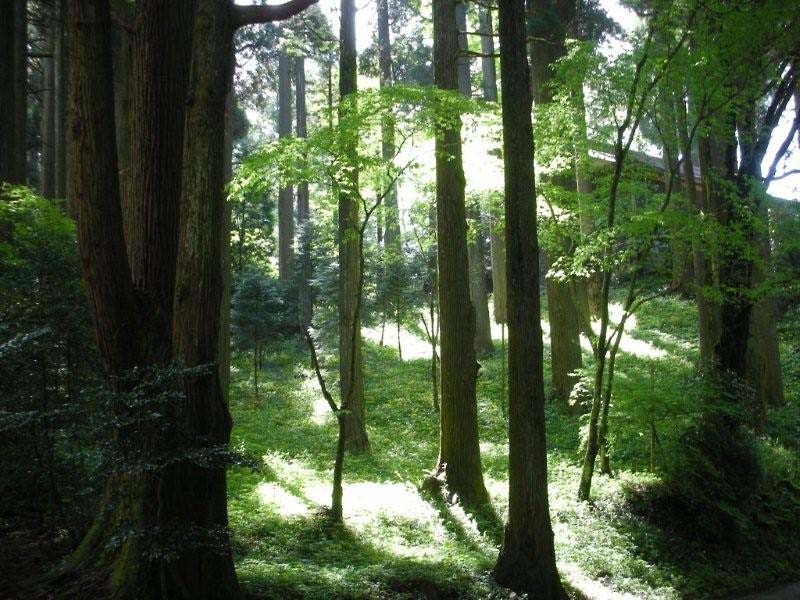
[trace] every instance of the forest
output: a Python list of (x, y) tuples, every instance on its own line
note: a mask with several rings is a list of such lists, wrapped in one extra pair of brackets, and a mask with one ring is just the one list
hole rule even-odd
[(791, 600), (800, 596), (800, 1), (778, 0), (0, 0), (0, 598), (152, 600), (284, 599)]

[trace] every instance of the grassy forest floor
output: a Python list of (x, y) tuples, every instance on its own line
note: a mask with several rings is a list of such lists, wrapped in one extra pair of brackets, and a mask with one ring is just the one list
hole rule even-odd
[[(320, 512), (330, 502), (330, 480), (336, 433), (335, 421), (313, 380), (306, 351), (298, 341), (290, 340), (270, 346), (262, 373), (259, 402), (255, 404), (247, 358), (237, 359), (232, 390), (233, 444), (237, 450), (264, 460), (259, 471), (236, 469), (229, 475), (230, 517), (239, 576), (247, 592), (258, 598), (507, 598), (509, 593), (493, 585), (489, 573), (497, 554), (507, 502), (507, 445), (500, 393), (501, 353), (482, 359), (478, 388), (481, 447), (485, 478), (498, 519), (474, 517), (417, 489), (436, 459), (438, 444), (437, 415), (432, 407), (429, 360), (420, 358), (399, 359), (396, 348), (366, 341), (365, 362), (368, 426), (372, 452), (346, 458), (344, 498), (345, 526), (332, 528)], [(680, 435), (699, 411), (699, 387), (694, 375), (696, 314), (692, 302), (667, 297), (647, 305), (629, 331), (618, 366), (617, 384), (611, 419), (613, 478), (596, 474), (591, 505), (575, 501), (580, 471), (582, 419), (551, 403), (547, 409), (551, 509), (560, 571), (577, 598), (726, 598), (800, 577), (800, 536), (788, 531), (780, 538), (766, 525), (741, 545), (712, 544), (669, 526), (657, 527), (635, 502), (636, 491), (656, 482), (663, 467), (680, 448)], [(784, 371), (788, 405), (771, 413), (767, 434), (758, 442), (768, 469), (781, 471), (795, 492), (800, 488), (800, 365), (794, 343), (800, 321), (796, 313), (782, 324)], [(330, 388), (335, 389), (333, 358), (326, 355)], [(764, 507), (764, 511), (797, 510), (781, 505)]]

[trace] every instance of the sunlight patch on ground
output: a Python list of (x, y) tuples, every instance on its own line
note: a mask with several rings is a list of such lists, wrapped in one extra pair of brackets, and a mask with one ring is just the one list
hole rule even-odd
[(506, 443), (495, 442), (486, 440), (482, 440), (480, 443), (480, 452), (482, 457), (504, 457), (508, 456), (508, 444)]
[[(401, 328), (400, 339), (403, 360), (430, 359), (431, 353), (431, 349), (430, 344), (405, 328)], [(395, 324), (387, 323), (384, 333), (384, 346), (397, 350), (397, 342), (398, 338)], [(376, 344), (380, 344), (381, 334), (381, 327), (362, 328), (362, 334), (364, 338)]]
[[(630, 332), (635, 330), (637, 326), (637, 320), (635, 314), (628, 317), (620, 344), (620, 351), (642, 358), (657, 359), (663, 359), (669, 356), (668, 352), (655, 346), (649, 342), (631, 337)], [(610, 321), (609, 330), (609, 335), (621, 318), (623, 313), (622, 305), (618, 303), (610, 303), (609, 308), (609, 317)], [(588, 352), (592, 352), (591, 346), (587, 338), (581, 335), (581, 347)], [(600, 324), (599, 320), (592, 320), (592, 327), (596, 335), (600, 333)]]
[[(425, 558), (440, 557), (442, 544), (447, 534), (434, 507), (423, 499), (416, 488), (408, 483), (387, 482), (381, 483), (357, 482), (344, 485), (344, 519), (347, 526), (369, 539), (372, 544), (387, 551), (407, 557)], [(305, 491), (309, 499), (321, 505), (330, 505), (331, 486), (329, 482), (306, 486)]]
[(262, 482), (256, 488), (256, 493), (259, 499), (262, 503), (270, 506), (280, 515), (284, 517), (307, 516), (311, 512), (308, 506), (299, 498), (291, 494), (279, 485), (275, 483), (267, 482)]
[(323, 396), (316, 377), (310, 371), (306, 372), (304, 371), (303, 376), (302, 391), (307, 397), (312, 398), (311, 415), (310, 420), (317, 425), (325, 425), (329, 420), (333, 419), (333, 415), (329, 405)]
[(620, 592), (607, 588), (601, 582), (587, 578), (576, 564), (559, 562), (559, 570), (562, 576), (566, 578), (572, 586), (582, 593), (589, 600), (642, 600), (641, 596)]

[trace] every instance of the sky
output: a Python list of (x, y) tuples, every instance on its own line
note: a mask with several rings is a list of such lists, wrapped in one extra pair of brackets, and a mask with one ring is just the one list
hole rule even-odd
[[(359, 52), (367, 48), (373, 41), (376, 29), (375, 16), (376, 11), (375, 0), (356, 0), (357, 10), (357, 28), (356, 39)], [(773, 133), (772, 140), (763, 164), (763, 172), (767, 172), (777, 150), (789, 131), (795, 114), (795, 104), (792, 100), (787, 107), (779, 124)], [(628, 31), (636, 27), (640, 21), (634, 12), (622, 6), (618, 0), (600, 0), (600, 4), (612, 18)], [(773, 181), (767, 192), (777, 197), (794, 200), (800, 200), (800, 173)], [(800, 145), (796, 142), (792, 144), (793, 150), (783, 160), (777, 174), (800, 169)], [(339, 0), (320, 0), (319, 5), (323, 12), (329, 17), (334, 31), (338, 31)], [(240, 4), (254, 3), (253, 0), (236, 0)], [(611, 42), (610, 47), (612, 52), (619, 43)], [(269, 3), (282, 3), (276, 0)]]

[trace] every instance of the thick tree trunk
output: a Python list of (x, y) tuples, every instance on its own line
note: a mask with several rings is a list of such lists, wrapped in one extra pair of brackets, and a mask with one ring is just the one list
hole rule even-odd
[[(111, 23), (108, 0), (77, 0), (69, 3), (68, 28), (71, 37), (68, 123), (69, 181), (68, 198), (77, 211), (78, 241), (82, 270), (99, 349), (113, 389), (120, 390), (119, 378), (138, 362), (141, 347), (138, 333), (142, 318), (137, 308), (125, 250), (119, 192), (115, 132), (111, 56)], [(119, 525), (140, 527), (142, 493), (139, 483), (114, 477), (106, 485), (105, 500), (117, 503), (114, 509), (102, 507), (82, 542), (66, 563), (67, 570), (101, 572), (110, 580), (113, 594), (121, 599), (148, 597), (145, 593), (146, 568), (135, 538), (129, 538), (116, 553), (106, 553), (105, 547)], [(111, 572), (118, 575), (111, 580)]]
[(169, 361), (173, 299), (180, 212), (184, 124), (189, 78), (187, 66), (191, 61), (192, 15), (193, 0), (176, 0), (166, 3), (156, 0), (143, 0), (137, 4), (136, 24), (131, 40), (130, 116), (126, 117), (130, 128), (130, 187), (125, 216), (126, 241), (134, 286), (147, 304), (152, 319), (160, 324), (157, 331), (163, 331), (154, 342), (153, 350), (159, 354), (153, 357), (155, 363)]
[[(282, 186), (279, 191), (278, 212), (278, 237), (279, 273), (280, 281), (287, 285), (292, 282), (294, 271), (294, 194), (292, 186)], [(292, 136), (291, 68), (291, 58), (282, 50), (279, 55), (278, 82), (278, 133), (280, 138), (286, 138)]]
[(131, 92), (133, 87), (131, 77), (132, 45), (130, 32), (118, 25), (114, 25), (112, 35), (112, 60), (114, 81), (115, 115), (115, 121), (121, 204), (123, 216), (123, 222), (126, 226), (126, 237), (131, 234), (131, 223), (136, 223), (135, 206), (132, 195), (131, 142)]
[[(344, 416), (345, 447), (352, 451), (363, 451), (368, 449), (369, 443), (365, 425), (365, 402), (363, 386), (363, 363), (360, 319), (354, 319), (359, 296), (360, 262), (360, 246), (358, 238), (360, 208), (358, 199), (354, 194), (341, 193), (339, 199), (339, 358), (341, 398), (349, 398), (348, 407), (350, 412)], [(339, 81), (340, 98), (344, 100), (357, 91), (357, 63), (355, 17), (356, 9), (354, 0), (341, 0), (340, 58)], [(358, 186), (358, 172), (353, 172), (353, 188)]]
[[(233, 26), (228, 3), (217, 0), (196, 0), (193, 39), (204, 42), (193, 45), (190, 81), (193, 101), (186, 109), (181, 190), (181, 218), (176, 271), (173, 328), (173, 359), (188, 367), (218, 363), (220, 308), (222, 297), (222, 246), (225, 170), (225, 107), (231, 68)], [(237, 598), (240, 594), (232, 559), (227, 530), (226, 464), (213, 464), (201, 466), (185, 459), (166, 470), (161, 481), (160, 523), (163, 527), (173, 522), (199, 530), (215, 539), (215, 544), (189, 547), (169, 568), (165, 577), (166, 595), (174, 597), (209, 598)], [(187, 405), (183, 426), (197, 448), (228, 448), (231, 420), (217, 368), (212, 368), (206, 374), (183, 378)]]
[[(475, 313), (469, 298), (469, 274), (464, 190), (465, 184), (462, 162), (460, 126), (442, 128), (436, 135), (436, 184), (441, 358), (440, 452), (437, 465), (437, 475), (444, 476), (448, 489), (466, 505), (478, 505), (487, 502), (489, 498), (483, 482), (478, 435), (476, 384), (478, 365), (474, 351)], [(458, 41), (455, 0), (433, 0), (434, 51), (434, 73), (436, 86), (445, 90), (458, 90)]]
[[(232, 284), (231, 230), (232, 226), (232, 206), (226, 194), (224, 200), (221, 245), (222, 281), (222, 298), (220, 308), (220, 323), (218, 368), (222, 393), (225, 403), (229, 405), (231, 341), (231, 306)], [(236, 105), (236, 97), (233, 82), (235, 67), (235, 51), (231, 51), (229, 77), (227, 84), (227, 94), (225, 106), (224, 157), (224, 169), (223, 176), (226, 186), (230, 181), (233, 174), (233, 116)]]
[(136, 306), (124, 244), (122, 217), (120, 209), (114, 116), (114, 103), (112, 85), (110, 13), (107, 0), (78, 0), (69, 3), (69, 31), (73, 42), (70, 46), (70, 105), (68, 113), (68, 148), (70, 155), (69, 196), (78, 210), (78, 242), (84, 279), (101, 355), (109, 374), (116, 377), (134, 365), (138, 351)]
[(501, 36), (501, 68), (505, 178), (505, 208), (507, 251), (509, 328), (509, 514), (502, 545), (493, 573), (499, 583), (531, 597), (546, 600), (566, 599), (556, 566), (553, 534), (550, 522), (547, 480), (547, 460), (545, 432), (542, 335), (540, 318), (538, 253), (531, 111), (531, 98), (525, 42), (526, 33), (523, 0), (499, 0), (499, 25)]
[[(538, 105), (552, 102), (552, 92), (549, 88), (555, 62), (565, 54), (565, 42), (567, 31), (575, 12), (574, 2), (570, 0), (530, 0), (528, 7), (529, 28), (533, 35), (530, 47), (532, 71), (531, 83), (534, 102)], [(550, 330), (552, 379), (555, 397), (563, 403), (567, 403), (577, 378), (571, 374), (582, 366), (582, 356), (580, 346), (580, 322), (571, 284), (546, 278)], [(565, 240), (561, 249), (565, 253), (569, 252), (569, 241)], [(548, 266), (555, 257), (547, 256), (545, 261)]]
[[(297, 192), (297, 221), (300, 238), (302, 244), (301, 253), (303, 257), (301, 270), (298, 283), (299, 315), (301, 324), (306, 326), (310, 325), (313, 314), (313, 304), (310, 280), (313, 275), (310, 271), (309, 266), (310, 240), (306, 231), (310, 219), (309, 188), (308, 182), (303, 182), (298, 185)], [(296, 134), (298, 138), (306, 138), (307, 132), (306, 86), (304, 57), (298, 57), (295, 62)]]
[[(167, 284), (147, 267), (150, 262), (175, 264), (178, 246), (160, 243), (171, 234), (169, 221), (163, 222), (164, 231), (150, 230), (155, 240), (137, 265), (138, 277), (129, 270), (124, 241), (117, 168), (111, 64), (111, 22), (107, 0), (81, 0), (69, 3), (71, 69), (70, 82), (70, 197), (79, 209), (79, 241), (83, 268), (101, 351), (113, 379), (136, 365), (148, 366), (172, 360), (191, 366), (213, 364), (217, 360), (221, 293), (220, 276), (224, 99), (232, 32), (227, 6), (208, 0), (202, 4), (195, 23), (198, 35), (209, 43), (197, 46), (193, 60), (194, 95), (185, 129), (193, 134), (184, 147), (183, 173), (147, 174), (154, 187), (164, 190), (177, 179), (176, 194), (183, 179), (184, 210), (175, 300), (173, 356), (168, 356), (170, 323), (164, 316), (142, 311), (141, 299), (160, 309)], [(103, 508), (67, 566), (76, 569), (92, 568), (108, 576), (114, 598), (236, 598), (238, 591), (228, 540), (224, 464), (199, 466), (186, 455), (194, 450), (213, 451), (226, 445), (230, 424), (216, 367), (206, 374), (185, 378), (186, 410), (176, 408), (169, 424), (187, 438), (177, 449), (179, 459), (159, 471), (110, 478), (105, 499), (113, 509)], [(147, 129), (163, 106), (141, 97), (142, 127), (132, 140), (133, 148), (141, 148), (140, 161), (147, 162), (160, 153), (174, 164), (182, 150), (166, 133)], [(135, 535), (124, 539), (118, 549), (108, 553), (106, 546), (122, 526), (180, 536), (182, 541), (178, 558), (154, 555), (145, 538)], [(140, 2), (139, 24), (145, 24), (163, 8), (176, 9), (179, 3)], [(153, 31), (138, 49), (144, 53), (163, 41), (164, 28)], [(141, 54), (138, 63), (144, 80), (164, 66), (158, 61), (147, 62)], [(141, 439), (142, 446), (159, 448), (168, 439)], [(139, 192), (143, 209), (149, 194), (164, 201), (153, 189)], [(152, 146), (145, 146), (140, 139), (155, 134)], [(171, 144), (175, 155), (167, 156), (163, 146)], [(173, 57), (157, 57), (167, 65)], [(182, 50), (191, 59), (188, 43)]]

